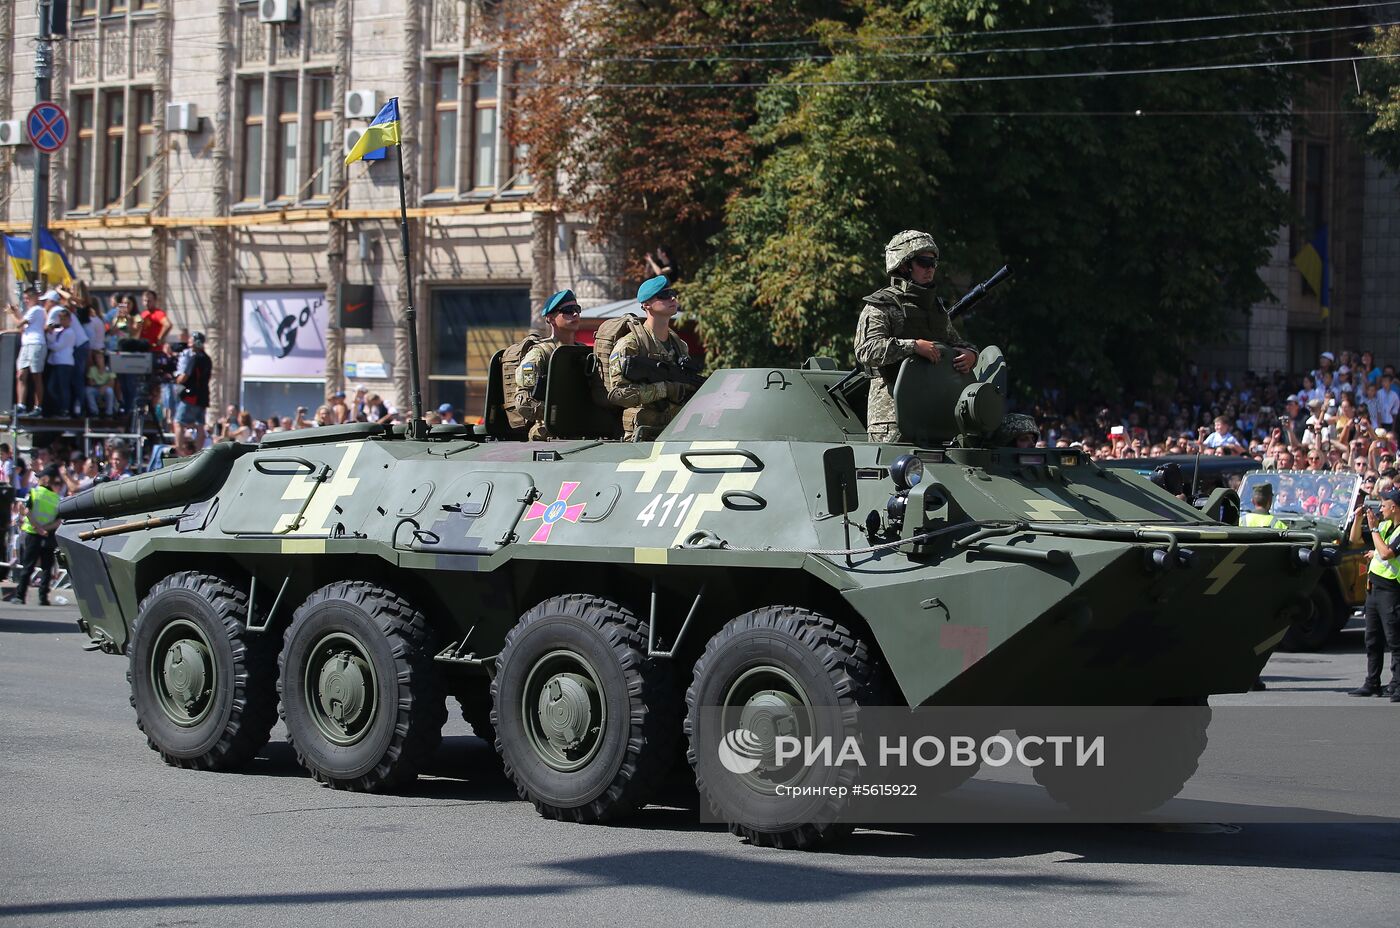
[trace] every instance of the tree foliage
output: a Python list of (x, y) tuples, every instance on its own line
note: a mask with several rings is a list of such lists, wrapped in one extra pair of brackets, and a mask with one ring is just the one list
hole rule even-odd
[[(1226, 23), (1203, 17), (1279, 11), (1278, 0), (885, 0), (676, 3), (608, 2), (560, 6), (589, 21), (556, 45), (526, 36), (519, 48), (566, 48), (539, 69), (586, 67), (590, 79), (561, 89), (545, 79), (556, 121), (531, 116), (531, 151), (569, 179), (561, 198), (613, 228), (673, 242), (700, 272), (684, 291), (687, 308), (697, 313), (712, 366), (790, 363), (821, 353), (848, 363), (860, 298), (883, 285), (882, 245), (901, 228), (927, 228), (943, 246), (942, 285), (950, 297), (1007, 262), (1017, 275), (970, 323), (972, 338), (1006, 348), (1017, 380), (1030, 384), (1046, 373), (1102, 388), (1143, 386), (1153, 371), (1173, 367), (1197, 344), (1220, 337), (1226, 318), (1269, 296), (1257, 273), (1288, 214), (1287, 200), (1272, 179), (1292, 88), (1287, 69), (1204, 70), (1221, 64), (1268, 62), (1292, 57), (1288, 37), (1259, 34), (1300, 25), (1286, 15)], [(1111, 76), (1106, 73), (1202, 67), (1199, 71)], [(731, 45), (798, 37), (816, 44)], [(586, 65), (566, 63), (581, 45)], [(656, 87), (676, 83), (714, 84), (703, 88)]]
[(1355, 102), (1367, 113), (1360, 130), (1367, 148), (1394, 170), (1400, 170), (1400, 26), (1375, 27), (1369, 41), (1359, 47), (1367, 55), (1386, 56), (1362, 63), (1360, 67), (1361, 92), (1355, 96)]

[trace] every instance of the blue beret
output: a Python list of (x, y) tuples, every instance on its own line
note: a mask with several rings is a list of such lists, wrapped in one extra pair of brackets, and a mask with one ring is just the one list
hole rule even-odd
[(669, 286), (669, 280), (663, 275), (659, 275), (643, 282), (637, 290), (637, 303), (644, 303), (650, 300)]
[(577, 301), (573, 291), (567, 289), (555, 293), (547, 300), (542, 311), (542, 316), (547, 317), (551, 312), (559, 310), (565, 306), (570, 305), (577, 305)]

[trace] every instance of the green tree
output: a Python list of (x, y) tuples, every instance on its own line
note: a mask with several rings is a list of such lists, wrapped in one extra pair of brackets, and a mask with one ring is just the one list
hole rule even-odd
[[(1283, 69), (1001, 80), (1003, 76), (1146, 70), (1277, 60), (1288, 55), (1286, 36), (1210, 37), (1265, 29), (1222, 28), (1218, 22), (1157, 24), (1105, 30), (1105, 24), (1276, 10), (1267, 0), (1037, 3), (1026, 0), (924, 0), (861, 4), (857, 26), (820, 25), (830, 59), (800, 63), (759, 95), (752, 179), (728, 204), (713, 253), (686, 298), (697, 311), (713, 364), (763, 364), (818, 352), (849, 362), (851, 337), (862, 296), (882, 285), (881, 248), (901, 228), (927, 228), (941, 242), (948, 295), (1008, 261), (1018, 276), (971, 324), (973, 338), (1004, 345), (1022, 385), (1053, 371), (1064, 380), (1102, 387), (1145, 386), (1154, 371), (1175, 366), (1197, 343), (1220, 336), (1227, 315), (1268, 296), (1257, 274), (1288, 208), (1271, 177), (1291, 86)], [(1004, 31), (1079, 26), (1062, 34)], [(917, 83), (950, 76), (962, 83)], [(891, 43), (887, 35), (920, 36)]]
[(1367, 147), (1393, 170), (1400, 170), (1400, 26), (1375, 27), (1369, 41), (1360, 45), (1360, 50), (1366, 55), (1389, 56), (1362, 63), (1360, 67), (1361, 92), (1355, 96), (1355, 101), (1367, 114), (1360, 125), (1361, 135)]

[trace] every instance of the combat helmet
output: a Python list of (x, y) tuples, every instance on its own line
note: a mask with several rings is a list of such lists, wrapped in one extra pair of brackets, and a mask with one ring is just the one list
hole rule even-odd
[(1018, 413), (1009, 413), (1004, 416), (1000, 425), (992, 436), (993, 444), (998, 447), (1012, 447), (1019, 435), (1029, 433), (1035, 435), (1038, 441), (1040, 436), (1040, 430), (1034, 418), (1029, 415)]
[(885, 273), (893, 273), (912, 257), (921, 253), (931, 253), (936, 260), (939, 255), (939, 248), (929, 233), (915, 230), (905, 230), (894, 236), (885, 247)]

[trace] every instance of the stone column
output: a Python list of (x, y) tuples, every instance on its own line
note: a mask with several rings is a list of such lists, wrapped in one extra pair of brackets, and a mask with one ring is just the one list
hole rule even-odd
[[(346, 280), (348, 234), (347, 221), (331, 219), (328, 226), (327, 247), (329, 321), (326, 337), (325, 385), (327, 395), (344, 388), (345, 333), (341, 325), (340, 309), (343, 304), (342, 288)], [(332, 138), (343, 139), (345, 126), (344, 111), (341, 102), (349, 88), (350, 46), (352, 34), (352, 0), (337, 0), (335, 14), (336, 59), (332, 74), (334, 103)], [(346, 182), (346, 169), (342, 158), (332, 158), (328, 188), (332, 202), (342, 205), (337, 199)]]
[[(404, 16), (402, 74), (402, 91), (400, 95), (400, 148), (396, 155), (403, 158), (407, 204), (410, 209), (418, 205), (420, 188), (417, 170), (419, 160), (421, 115), (420, 111), (423, 38), (426, 6), (421, 0), (405, 0), (403, 12)], [(393, 248), (398, 276), (398, 306), (395, 314), (393, 379), (398, 396), (398, 408), (407, 414), (411, 397), (408, 332), (404, 318), (409, 292), (414, 293), (421, 364), (426, 368), (425, 359), (432, 353), (427, 350), (428, 312), (424, 290), (420, 285), (423, 278), (423, 250), (420, 244), (422, 223), (410, 220), (409, 245), (413, 252), (414, 279), (409, 279), (401, 247), (396, 242)], [(423, 383), (419, 384), (426, 398), (427, 371), (422, 370)], [(398, 232), (395, 220), (395, 239)]]
[[(237, 309), (233, 296), (233, 260), (230, 229), (216, 226), (212, 230), (212, 265), (208, 277), (213, 291), (210, 296), (210, 312), (206, 330), (207, 347), (215, 366), (211, 387), (211, 408), (219, 415), (229, 400), (237, 396), (237, 366), (241, 362), (236, 340), (239, 327), (231, 316)], [(218, 46), (217, 102), (214, 123), (213, 162), (215, 166), (213, 198), (215, 215), (222, 217), (230, 215), (231, 202), (230, 185), (231, 160), (232, 80), (234, 61), (235, 0), (218, 0), (219, 26), (217, 38)]]

